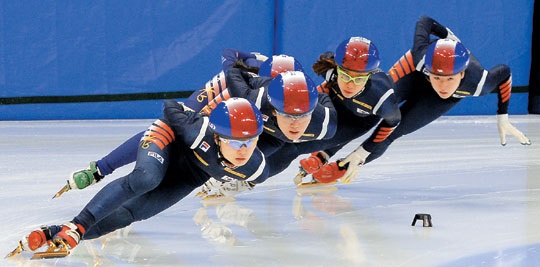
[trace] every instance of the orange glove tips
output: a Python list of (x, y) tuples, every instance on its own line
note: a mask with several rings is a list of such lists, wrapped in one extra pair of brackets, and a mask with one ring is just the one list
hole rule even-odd
[(333, 162), (323, 166), (317, 171), (313, 173), (313, 178), (322, 183), (330, 183), (335, 181), (343, 177), (347, 170), (348, 169), (339, 167), (337, 162)]

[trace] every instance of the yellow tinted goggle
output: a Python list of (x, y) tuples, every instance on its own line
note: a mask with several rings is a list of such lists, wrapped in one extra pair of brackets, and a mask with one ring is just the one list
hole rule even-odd
[(338, 76), (343, 82), (348, 83), (352, 81), (355, 85), (362, 85), (366, 83), (370, 77), (371, 76), (371, 72), (367, 75), (355, 77), (353, 77), (346, 73), (342, 68), (338, 66), (337, 69)]

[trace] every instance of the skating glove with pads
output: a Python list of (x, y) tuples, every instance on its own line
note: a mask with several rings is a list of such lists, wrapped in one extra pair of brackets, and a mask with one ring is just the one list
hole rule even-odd
[(523, 145), (530, 145), (531, 141), (520, 131), (516, 128), (510, 123), (508, 118), (508, 114), (498, 114), (497, 117), (499, 136), (500, 134), (501, 145), (505, 146), (506, 144), (506, 135), (510, 134), (514, 136)]
[(457, 42), (461, 42), (459, 38), (448, 28), (446, 28), (446, 29), (448, 33), (446, 37), (446, 39), (449, 39)]
[(366, 151), (361, 145), (356, 150), (351, 153), (345, 158), (341, 160), (339, 166), (344, 167), (348, 163), (347, 171), (341, 179), (342, 182), (347, 184), (352, 182), (356, 177), (370, 152)]
[(216, 197), (227, 196), (232, 197), (236, 195), (241, 192), (253, 189), (255, 184), (251, 182), (240, 180), (236, 180), (229, 182), (222, 182), (217, 180), (213, 178), (211, 178), (202, 186), (201, 190), (195, 196), (204, 198), (209, 197)]

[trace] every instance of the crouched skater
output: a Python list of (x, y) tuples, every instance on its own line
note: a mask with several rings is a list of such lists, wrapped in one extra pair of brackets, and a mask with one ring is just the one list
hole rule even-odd
[(136, 163), (132, 172), (125, 176), (112, 181), (100, 190), (73, 220), (60, 225), (44, 226), (23, 237), (15, 250), (7, 256), (12, 256), (23, 251), (34, 252), (47, 245), (47, 251), (35, 253), (33, 258), (63, 257), (67, 255), (83, 240), (96, 238), (129, 225), (134, 222), (150, 218), (170, 207), (185, 197), (195, 189), (203, 184), (211, 177), (223, 181), (239, 180), (254, 184), (262, 182), (268, 177), (268, 171), (264, 155), (257, 147), (258, 138), (263, 130), (263, 117), (254, 104), (243, 98), (232, 98), (219, 104), (209, 117), (197, 113), (184, 110), (183, 106), (172, 100), (165, 101), (164, 119), (156, 120), (146, 131), (139, 144)]

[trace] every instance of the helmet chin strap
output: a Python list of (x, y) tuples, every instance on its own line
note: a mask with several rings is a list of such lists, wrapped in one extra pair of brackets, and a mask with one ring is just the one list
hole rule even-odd
[(215, 142), (218, 149), (217, 151), (218, 161), (222, 166), (227, 167), (233, 169), (237, 167), (223, 156), (221, 152), (221, 146), (220, 144), (221, 142), (217, 136), (215, 136)]
[(354, 98), (362, 93), (365, 89), (365, 84), (364, 87), (357, 93), (353, 96), (350, 98)]
[(222, 166), (227, 167), (233, 169), (237, 167), (238, 166), (236, 166), (224, 157), (223, 156), (219, 150), (218, 153), (218, 161)]

